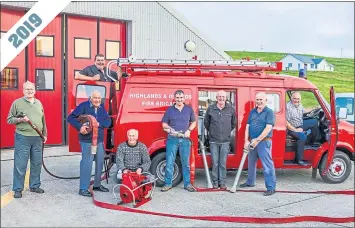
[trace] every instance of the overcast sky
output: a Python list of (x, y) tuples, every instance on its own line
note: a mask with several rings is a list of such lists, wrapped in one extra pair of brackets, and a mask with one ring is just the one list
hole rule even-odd
[(341, 52), (344, 57), (354, 58), (354, 3), (350, 2), (170, 2), (170, 5), (180, 13), (194, 26), (203, 34), (219, 46), (224, 51), (230, 50), (239, 51), (258, 51), (271, 52), (300, 53), (336, 57), (341, 57)]

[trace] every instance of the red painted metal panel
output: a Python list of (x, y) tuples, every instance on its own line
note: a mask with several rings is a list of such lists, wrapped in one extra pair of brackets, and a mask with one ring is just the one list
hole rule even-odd
[[(18, 89), (14, 89), (10, 90), (6, 89), (1, 89), (1, 103), (0, 132), (0, 136), (1, 148), (14, 147), (14, 138), (15, 126), (7, 124), (7, 116), (10, 109), (11, 105), (14, 100), (23, 96), (23, 92), (22, 87), (25, 80), (25, 49), (6, 67), (13, 68), (18, 68)], [(12, 26), (16, 24), (18, 20), (20, 20), (24, 14), (24, 11), (15, 11), (7, 9), (2, 7), (0, 11), (1, 13), (0, 19), (1, 25), (1, 32), (6, 32), (12, 28)]]
[[(80, 70), (86, 67), (86, 66), (94, 64), (94, 58), (97, 53), (97, 19), (87, 18), (75, 16), (68, 16), (66, 21), (67, 29), (67, 48), (66, 57), (68, 84), (68, 97), (72, 96), (74, 91), (73, 88), (74, 73), (76, 70)], [(89, 59), (84, 59), (74, 58), (74, 52), (75, 48), (74, 43), (74, 37), (90, 39), (90, 55), (91, 55)], [(69, 134), (68, 132), (69, 152), (79, 152), (81, 151), (79, 143), (78, 134), (77, 130), (68, 124)], [(68, 99), (68, 114), (74, 110), (75, 104), (72, 99)]]
[(126, 24), (125, 22), (104, 20), (102, 18), (99, 23), (99, 34), (99, 43), (100, 41), (99, 48), (99, 52), (105, 55), (105, 42), (106, 40), (111, 41), (119, 41), (121, 42), (120, 47), (120, 58), (125, 58), (127, 50), (125, 49), (127, 48), (126, 41)]
[[(52, 57), (36, 55), (36, 38), (28, 45), (28, 80), (36, 84), (36, 96), (43, 104), (46, 117), (46, 121), (48, 132), (48, 139), (46, 144), (58, 145), (63, 144), (63, 105), (63, 94), (62, 90), (63, 86), (62, 77), (62, 61), (63, 57), (62, 36), (62, 16), (60, 15), (55, 18), (38, 36), (42, 36), (49, 37), (53, 37), (53, 55)], [(53, 90), (39, 90), (38, 79), (36, 80), (36, 69), (45, 70), (53, 70), (53, 84)], [(52, 84), (50, 80), (48, 84)]]

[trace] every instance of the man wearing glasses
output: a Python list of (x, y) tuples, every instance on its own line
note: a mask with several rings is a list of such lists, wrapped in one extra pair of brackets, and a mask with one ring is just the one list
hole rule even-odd
[(41, 194), (45, 192), (40, 187), (41, 183), (40, 178), (42, 163), (42, 139), (38, 134), (31, 126), (28, 122), (30, 120), (44, 136), (44, 144), (47, 139), (47, 130), (43, 107), (41, 102), (34, 97), (35, 93), (35, 85), (31, 82), (28, 81), (23, 84), (23, 89), (24, 97), (15, 100), (12, 105), (7, 118), (7, 123), (16, 125), (14, 156), (13, 183), (14, 198), (21, 198), (24, 187), (24, 181), (27, 168), (28, 159), (30, 158), (30, 191)]
[(196, 120), (194, 112), (191, 106), (184, 104), (185, 96), (183, 90), (177, 90), (174, 94), (175, 99), (175, 103), (167, 109), (163, 117), (162, 122), (162, 127), (168, 134), (166, 146), (166, 159), (165, 180), (165, 184), (161, 190), (161, 191), (165, 192), (172, 189), (172, 180), (174, 167), (174, 163), (176, 156), (177, 150), (179, 150), (180, 160), (181, 158), (182, 171), (184, 183), (184, 188), (190, 192), (196, 191), (194, 187), (190, 184), (190, 161), (189, 163), (191, 142), (189, 138), (191, 132), (196, 126)]

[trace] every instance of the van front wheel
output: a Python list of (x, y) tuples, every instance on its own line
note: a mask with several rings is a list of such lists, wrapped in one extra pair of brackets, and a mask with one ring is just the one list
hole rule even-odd
[(322, 171), (323, 171), (326, 165), (327, 155), (324, 156), (320, 164), (319, 169), (319, 173), (321, 177), (325, 182), (333, 184), (336, 184), (344, 182), (348, 177), (350, 175), (351, 171), (352, 168), (350, 159), (344, 152), (336, 150), (335, 152), (333, 160), (326, 175), (324, 176), (322, 175)]
[[(166, 154), (167, 153), (163, 152), (155, 156), (152, 160), (151, 166), (150, 169), (151, 173), (157, 178), (158, 178), (156, 182), (156, 186), (160, 187), (164, 186), (165, 182), (165, 178), (166, 160)], [(182, 182), (182, 168), (181, 164), (180, 157), (177, 156), (174, 165), (174, 169), (173, 173), (172, 184), (174, 187), (178, 185)]]

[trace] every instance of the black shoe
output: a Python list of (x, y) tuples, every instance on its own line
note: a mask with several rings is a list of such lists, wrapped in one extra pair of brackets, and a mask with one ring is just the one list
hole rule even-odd
[(275, 192), (275, 190), (266, 190), (268, 191), (264, 192), (264, 196), (269, 196), (274, 194)]
[(14, 198), (22, 198), (22, 192), (18, 191), (17, 190), (14, 194)]
[(109, 189), (104, 187), (105, 186), (100, 185), (102, 186), (97, 187), (93, 187), (94, 192), (95, 191), (108, 192), (109, 192)]
[(44, 190), (38, 187), (39, 188), (30, 188), (30, 192), (34, 192), (39, 194), (43, 194), (44, 192)]
[(255, 185), (250, 185), (246, 183), (244, 183), (239, 186), (239, 187), (243, 188), (248, 187), (255, 187)]
[(79, 195), (85, 196), (88, 197), (92, 197), (91, 191), (90, 193), (88, 190), (79, 190)]
[(297, 164), (301, 166), (307, 166), (307, 164), (306, 163), (302, 161), (298, 161)]

